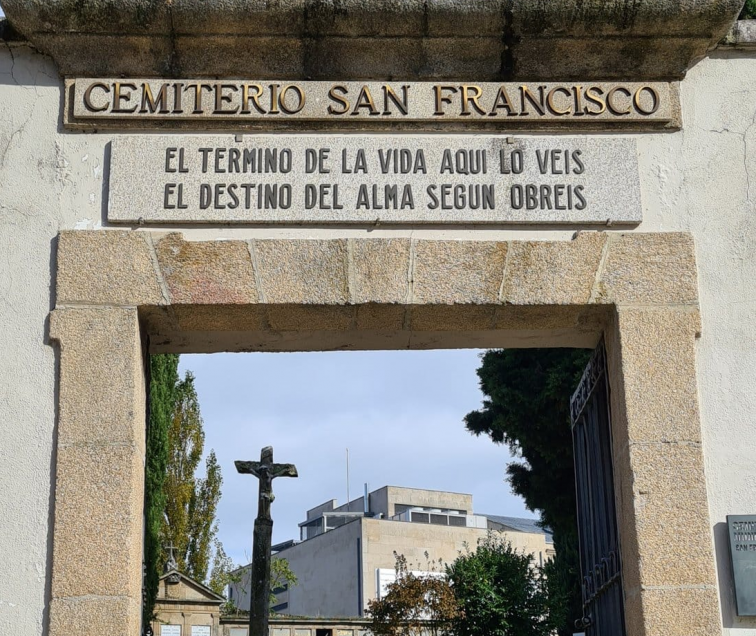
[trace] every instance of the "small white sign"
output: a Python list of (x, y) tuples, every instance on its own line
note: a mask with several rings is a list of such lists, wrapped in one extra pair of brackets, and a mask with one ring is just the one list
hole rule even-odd
[(191, 627), (191, 636), (211, 636), (211, 626), (198, 626), (196, 625)]
[(160, 632), (160, 636), (181, 636), (181, 625), (161, 625)]

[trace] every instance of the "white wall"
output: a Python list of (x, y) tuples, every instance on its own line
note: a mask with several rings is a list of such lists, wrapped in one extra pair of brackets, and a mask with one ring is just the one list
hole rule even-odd
[[(109, 136), (60, 132), (61, 88), (54, 66), (48, 60), (23, 47), (0, 47), (0, 373), (3, 384), (0, 400), (0, 634), (42, 635), (48, 597), (55, 428), (55, 353), (47, 341), (47, 315), (54, 302), (52, 279), (56, 235), (61, 229), (100, 227), (103, 210), (103, 173)], [(756, 271), (754, 210), (756, 198), (756, 54), (718, 52), (695, 66), (682, 84), (684, 131), (638, 135), (644, 219), (638, 231), (693, 231), (697, 244), (703, 331), (699, 344), (699, 385), (711, 520), (717, 543), (725, 627), (736, 627), (731, 636), (756, 636), (756, 619), (736, 620), (733, 610), (724, 522), (727, 514), (756, 512), (756, 441), (754, 432), (756, 356)], [(412, 235), (416, 238), (569, 239), (574, 230), (532, 229), (521, 230), (474, 229), (436, 230), (407, 228), (399, 230), (373, 229), (369, 237)], [(366, 229), (190, 229), (184, 231), (189, 239), (259, 236), (368, 236)]]
[(645, 136), (638, 147), (644, 166), (642, 177), (645, 220), (639, 230), (691, 230), (696, 244), (703, 332), (698, 344), (698, 381), (711, 523), (715, 538), (724, 626), (733, 628), (732, 636), (756, 636), (756, 618), (736, 618), (725, 521), (728, 514), (756, 514), (756, 345), (756, 53), (716, 53), (692, 69), (682, 84), (684, 130), (673, 135)]
[(281, 613), (297, 616), (324, 617), (359, 616), (360, 599), (355, 584), (359, 575), (359, 565), (358, 550), (361, 550), (361, 520), (357, 519), (335, 530), (327, 532), (279, 553), (281, 557), (287, 559), (290, 567), (298, 579), (298, 585), (290, 586), (288, 595), (289, 607)]
[(12, 636), (39, 636), (45, 624), (51, 548), (55, 413), (56, 356), (47, 339), (48, 314), (54, 302), (52, 281), (56, 235), (60, 229), (73, 227), (80, 219), (89, 218), (96, 222), (100, 219), (104, 138), (59, 135), (58, 130), (61, 99), (60, 81), (50, 61), (23, 48), (10, 49), (2, 45), (0, 49), (0, 384), (0, 556), (0, 634)]

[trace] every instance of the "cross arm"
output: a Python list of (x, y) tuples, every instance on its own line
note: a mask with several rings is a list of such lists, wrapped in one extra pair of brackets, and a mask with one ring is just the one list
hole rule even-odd
[(238, 473), (243, 474), (251, 474), (259, 478), (260, 478), (260, 469), (263, 463), (256, 461), (243, 461), (237, 460), (234, 462)]
[(272, 464), (270, 467), (270, 471), (271, 477), (298, 477), (298, 473), (296, 468), (294, 464)]
[(298, 477), (298, 473), (294, 464), (277, 464), (273, 463), (269, 464), (257, 461), (244, 461), (236, 460), (235, 465), (238, 472), (242, 474), (252, 474), (259, 478), (261, 477), (261, 471), (267, 467), (269, 478), (284, 477)]

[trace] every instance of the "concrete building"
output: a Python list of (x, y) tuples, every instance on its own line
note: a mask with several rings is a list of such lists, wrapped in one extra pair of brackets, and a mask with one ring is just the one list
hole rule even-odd
[[(278, 558), (285, 558), (298, 580), (298, 585), (278, 591), (274, 609), (280, 613), (299, 616), (336, 617), (363, 616), (369, 600), (381, 597), (387, 584), (395, 579), (396, 554), (406, 557), (410, 569), (417, 572), (442, 572), (444, 564), (450, 563), (468, 548), (472, 549), (491, 530), (500, 532), (518, 550), (532, 554), (539, 565), (555, 554), (550, 534), (539, 528), (533, 520), (473, 513), (473, 495), (420, 489), (386, 486), (340, 506), (333, 499), (307, 511), (306, 518), (300, 525), (300, 539), (275, 546)], [(240, 609), (249, 607), (249, 565), (241, 570), (241, 580), (229, 589), (230, 596)]]

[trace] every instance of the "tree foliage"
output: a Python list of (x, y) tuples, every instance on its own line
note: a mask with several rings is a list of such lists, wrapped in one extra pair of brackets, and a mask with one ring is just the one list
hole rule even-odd
[(228, 584), (233, 581), (233, 573), (236, 568), (232, 558), (227, 555), (220, 541), (214, 539), (214, 552), (208, 585), (216, 594), (223, 595)]
[(756, 19), (756, 0), (746, 0), (745, 5), (743, 9), (741, 14), (740, 19)]
[(540, 512), (542, 522), (553, 531), (556, 553), (555, 563), (551, 566), (550, 583), (553, 616), (562, 616), (565, 622), (559, 625), (559, 634), (571, 634), (573, 622), (581, 617), (580, 585), (573, 454), (569, 414), (569, 400), (591, 355), (591, 351), (576, 349), (519, 349), (489, 351), (484, 354), (478, 373), (481, 389), (485, 396), (482, 408), (467, 415), (465, 421), (467, 429), (475, 435), (487, 434), (494, 442), (508, 445), (513, 455), (523, 460), (510, 462), (507, 468), (508, 478), (514, 492), (522, 496), (530, 510)]
[(190, 502), (189, 513), (192, 529), (190, 533), (187, 555), (187, 566), (193, 577), (199, 580), (205, 580), (208, 574), (208, 570), (212, 545), (217, 535), (218, 527), (215, 520), (217, 507), (221, 496), (222, 474), (215, 453), (211, 451), (206, 460), (205, 472), (206, 476), (196, 480), (194, 492)]
[[(297, 575), (291, 570), (288, 560), (282, 557), (276, 557), (271, 560), (271, 581), (269, 598), (271, 613), (274, 613), (272, 608), (276, 603), (276, 595), (273, 591), (283, 587), (292, 587), (298, 584)], [(248, 595), (250, 591), (251, 566), (243, 569), (233, 565), (230, 558), (225, 557), (225, 551), (222, 557), (227, 559), (222, 568), (218, 568), (219, 572), (224, 571), (217, 579), (224, 581), (222, 588), (228, 584), (235, 583), (242, 595)], [(221, 609), (225, 614), (249, 614), (249, 607), (238, 607), (233, 599), (228, 599), (226, 603)], [(218, 560), (218, 554), (216, 550), (216, 560)]]
[(148, 421), (146, 446), (145, 487), (145, 541), (144, 550), (145, 567), (143, 623), (148, 624), (153, 619), (155, 599), (157, 595), (162, 554), (161, 535), (166, 501), (164, 487), (168, 458), (168, 432), (175, 402), (175, 388), (178, 383), (178, 356), (170, 354), (150, 356), (149, 416)]
[(204, 430), (193, 375), (187, 372), (184, 378), (176, 384), (174, 407), (168, 431), (169, 455), (164, 489), (166, 497), (165, 520), (162, 533), (164, 545), (170, 544), (174, 546), (178, 569), (197, 581), (205, 581), (208, 573), (213, 542), (217, 534), (216, 513), (221, 494), (222, 474), (214, 452), (208, 454), (205, 465), (205, 478), (195, 476), (204, 451)]
[(452, 633), (453, 624), (460, 616), (460, 609), (447, 577), (430, 574), (426, 575), (413, 574), (409, 570), (406, 558), (395, 553), (396, 561), (396, 580), (388, 585), (386, 594), (380, 599), (375, 599), (368, 602), (367, 615), (372, 621), (371, 630), (375, 636), (421, 636), (429, 633), (435, 636)]
[(292, 587), (298, 584), (298, 580), (296, 575), (291, 569), (287, 559), (281, 557), (271, 560), (271, 583), (270, 604), (271, 608), (275, 605), (276, 597), (273, 591), (283, 587)]
[(178, 569), (191, 577), (196, 578), (188, 567), (187, 559), (190, 541), (192, 520), (190, 513), (195, 497), (196, 480), (195, 475), (200, 463), (204, 447), (204, 432), (193, 376), (188, 373), (176, 386), (176, 397), (169, 428), (169, 457), (167, 474), (165, 482), (166, 500), (166, 521), (163, 527), (164, 541), (173, 545)]
[(545, 579), (539, 567), (535, 564), (533, 555), (515, 551), (508, 542), (490, 533), (486, 538), (480, 541), (476, 550), (461, 555), (447, 569), (452, 588), (462, 611), (456, 621), (455, 636), (547, 636), (553, 632)]

